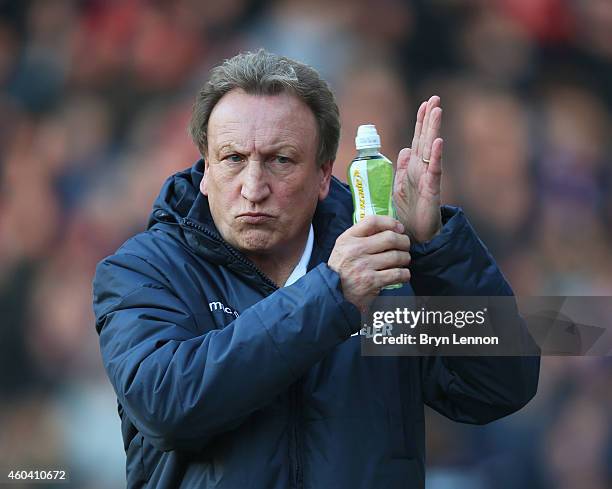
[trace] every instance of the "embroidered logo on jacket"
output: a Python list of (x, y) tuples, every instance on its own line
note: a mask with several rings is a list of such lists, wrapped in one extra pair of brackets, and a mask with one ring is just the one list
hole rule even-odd
[(239, 313), (235, 310), (230, 307), (226, 306), (222, 303), (220, 301), (216, 301), (214, 302), (210, 302), (209, 304), (209, 308), (211, 312), (220, 311), (234, 316), (237, 318), (239, 317)]

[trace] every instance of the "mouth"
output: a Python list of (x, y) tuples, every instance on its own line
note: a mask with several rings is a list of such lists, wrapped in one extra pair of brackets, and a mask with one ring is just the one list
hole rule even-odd
[(275, 218), (275, 217), (269, 214), (256, 212), (248, 212), (240, 214), (235, 218), (244, 223), (251, 224), (258, 224), (267, 222)]

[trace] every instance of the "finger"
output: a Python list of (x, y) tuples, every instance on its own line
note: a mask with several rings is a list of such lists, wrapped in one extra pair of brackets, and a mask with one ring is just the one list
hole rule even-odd
[(433, 142), (439, 135), (441, 125), (442, 111), (441, 107), (436, 107), (432, 110), (430, 118), (429, 125), (426, 130), (424, 141), (425, 141), (422, 153), (422, 158), (426, 160), (431, 160), (432, 146)]
[(435, 95), (428, 100), (425, 113), (421, 134), (417, 151), (417, 156), (418, 154), (421, 158), (423, 154), (423, 149), (425, 144), (425, 140), (424, 136), (430, 123), (431, 113), (434, 107), (438, 106), (440, 102), (440, 98)]
[(442, 161), (443, 139), (438, 137), (433, 143), (432, 148), (432, 152), (430, 162), (427, 166), (428, 180), (428, 184), (429, 192), (433, 195), (439, 195), (441, 191)]
[(385, 231), (394, 231), (401, 234), (404, 230), (403, 225), (395, 219), (389, 216), (369, 215), (349, 228), (346, 232), (348, 234), (355, 237), (367, 237)]
[(374, 254), (369, 257), (368, 265), (376, 271), (397, 268), (407, 267), (411, 260), (410, 253), (406, 251), (394, 250), (390, 250), (380, 253)]
[(429, 173), (435, 176), (440, 177), (442, 173), (442, 164), (443, 142), (443, 138), (436, 138), (432, 145), (432, 150), (430, 162), (428, 166), (428, 173)]
[[(424, 154), (426, 146), (431, 143), (427, 138), (430, 133), (434, 113), (439, 106), (440, 102), (440, 98), (434, 95), (430, 98), (428, 102), (424, 121), (420, 141), (419, 150), (418, 154), (423, 158), (427, 159)], [(430, 147), (426, 150), (430, 153)]]
[(417, 148), (419, 140), (421, 135), (425, 113), (427, 105), (427, 100), (421, 103), (417, 112), (417, 116), (412, 143), (412, 148)]
[(407, 235), (388, 230), (363, 238), (360, 245), (364, 252), (371, 255), (391, 250), (409, 251), (410, 247), (410, 239)]
[(374, 283), (377, 289), (381, 289), (386, 286), (401, 283), (405, 283), (409, 281), (411, 277), (410, 270), (407, 268), (393, 268), (391, 269), (383, 270), (375, 272), (374, 279)]

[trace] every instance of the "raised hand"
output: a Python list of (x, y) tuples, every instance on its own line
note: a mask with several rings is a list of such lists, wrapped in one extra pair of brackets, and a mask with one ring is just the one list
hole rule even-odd
[(422, 103), (417, 112), (417, 118), (411, 148), (404, 148), (399, 152), (396, 168), (393, 197), (398, 219), (404, 226), (406, 234), (416, 243), (430, 240), (438, 233), (441, 227), (440, 202), (441, 178), (442, 170), (441, 166), (443, 141), (439, 136), (441, 124), (442, 109), (440, 105), (440, 98), (434, 95), (429, 100)]

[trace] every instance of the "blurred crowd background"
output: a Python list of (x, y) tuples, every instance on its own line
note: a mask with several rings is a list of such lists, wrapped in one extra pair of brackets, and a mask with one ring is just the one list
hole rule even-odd
[[(342, 140), (334, 172), (342, 180), (354, 152), (353, 139), (358, 124), (375, 122), (383, 139), (383, 152), (392, 158), (411, 141), (416, 109), (430, 94), (440, 94), (444, 109), (444, 202), (462, 205), (518, 294), (526, 295), (612, 295), (612, 161), (611, 142), (612, 90), (612, 2), (608, 0), (150, 0), (0, 0), (0, 468), (53, 467), (69, 470), (73, 488), (94, 489), (124, 488), (124, 459), (115, 398), (101, 366), (91, 307), (91, 281), (96, 263), (145, 226), (151, 205), (165, 177), (190, 165), (199, 157), (185, 130), (194, 96), (212, 66), (242, 50), (262, 47), (306, 62), (321, 71), (336, 93), (342, 117)], [(539, 393), (522, 412), (485, 427), (462, 426), (428, 411), (428, 489), (465, 488), (603, 489), (612, 487), (612, 363), (609, 357), (551, 357), (543, 359)]]

